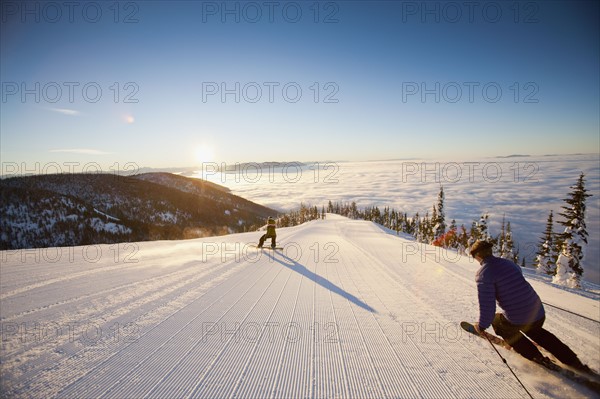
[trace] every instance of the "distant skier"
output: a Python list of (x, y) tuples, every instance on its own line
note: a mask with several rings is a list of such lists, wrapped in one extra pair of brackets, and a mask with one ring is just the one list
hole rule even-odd
[(271, 247), (274, 248), (276, 247), (276, 224), (275, 220), (271, 217), (269, 217), (267, 223), (267, 232), (260, 238), (258, 246), (260, 248), (262, 248), (266, 239), (271, 238)]
[[(493, 256), (492, 251), (493, 244), (489, 242), (478, 240), (470, 248), (470, 254), (479, 262), (481, 266), (476, 275), (480, 314), (478, 323), (473, 324), (478, 333), (492, 325), (496, 334), (500, 336), (521, 355), (530, 360), (540, 363), (551, 361), (539, 351), (534, 342), (547, 350), (563, 363), (580, 371), (589, 372), (589, 367), (583, 364), (574, 352), (554, 335), (542, 327), (545, 320), (545, 312), (541, 300), (533, 288), (524, 278), (521, 268), (510, 260)], [(495, 313), (496, 307), (496, 300), (505, 313)]]

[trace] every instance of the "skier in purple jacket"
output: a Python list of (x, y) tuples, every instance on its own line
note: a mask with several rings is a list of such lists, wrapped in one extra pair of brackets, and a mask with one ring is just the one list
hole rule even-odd
[[(590, 372), (589, 367), (583, 364), (572, 350), (553, 334), (543, 328), (545, 313), (541, 300), (533, 288), (524, 278), (520, 267), (509, 260), (493, 256), (492, 251), (493, 244), (486, 241), (477, 241), (470, 247), (470, 254), (479, 262), (481, 266), (476, 275), (480, 314), (479, 322), (475, 324), (475, 329), (479, 332), (487, 329), (491, 324), (496, 334), (500, 336), (520, 354), (526, 358), (540, 363), (550, 361), (538, 350), (533, 341), (547, 350), (563, 363), (581, 371)], [(497, 303), (503, 309), (504, 313), (495, 313)]]

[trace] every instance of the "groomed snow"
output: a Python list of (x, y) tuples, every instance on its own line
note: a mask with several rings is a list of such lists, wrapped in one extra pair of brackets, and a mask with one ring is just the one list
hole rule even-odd
[[(329, 215), (327, 219), (278, 230), (278, 241), (285, 251), (257, 251), (246, 244), (256, 243), (261, 233), (248, 233), (205, 239), (4, 252), (0, 269), (1, 361), (1, 396), (31, 398), (67, 397), (72, 398), (186, 398), (522, 398), (528, 396), (488, 343), (462, 331), (457, 322), (477, 318), (477, 300), (473, 275), (479, 266), (471, 259), (386, 233), (375, 224)], [(600, 368), (600, 324), (548, 306), (546, 327), (566, 342), (597, 372)], [(594, 397), (594, 393), (526, 361), (512, 352), (502, 353), (535, 398)], [(600, 313), (597, 293), (582, 295), (555, 287), (537, 275), (530, 277), (542, 300), (598, 320)]]

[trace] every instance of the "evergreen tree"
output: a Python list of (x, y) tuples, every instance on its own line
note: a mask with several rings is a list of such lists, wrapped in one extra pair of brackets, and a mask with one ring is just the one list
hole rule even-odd
[[(438, 199), (436, 216), (433, 220), (434, 228), (435, 229), (434, 234), (435, 238), (442, 236), (446, 233), (446, 228), (444, 208), (444, 203), (445, 197), (443, 189), (443, 186), (440, 186), (440, 191), (438, 195)], [(434, 206), (434, 211), (436, 210)]]
[(469, 245), (470, 245), (480, 238), (480, 233), (477, 227), (477, 222), (475, 221), (473, 221), (471, 227), (470, 226), (469, 239)]
[(352, 201), (350, 209), (350, 213), (349, 217), (352, 219), (358, 219), (358, 215), (359, 213), (357, 207), (356, 202)]
[(465, 227), (463, 223), (460, 228), (458, 236), (457, 248), (460, 253), (465, 253), (469, 246), (469, 236)]
[(402, 225), (401, 227), (403, 232), (410, 234), (412, 234), (412, 221), (408, 216), (407, 212), (404, 212), (402, 219)]
[(411, 235), (416, 237), (416, 231), (417, 223), (418, 213), (412, 218), (408, 218), (407, 213), (405, 213), (405, 220), (406, 220), (404, 232)]
[(449, 230), (458, 230), (456, 223), (456, 220), (454, 219), (453, 218), (449, 227)]
[(536, 254), (535, 263), (536, 270), (539, 274), (556, 275), (556, 263), (558, 255), (556, 248), (555, 237), (553, 230), (553, 211), (550, 211), (546, 224), (546, 228), (538, 246), (538, 250)]
[(420, 232), (418, 240), (420, 242), (429, 244), (433, 242), (433, 228), (430, 217), (428, 211), (420, 224)]
[(512, 236), (512, 231), (510, 221), (508, 221), (506, 227), (505, 235), (504, 240), (503, 246), (504, 258), (511, 260), (518, 264), (518, 249), (515, 253), (514, 248), (514, 242)]
[(382, 225), (387, 228), (390, 228), (390, 212), (389, 207), (385, 206), (382, 218)]
[(584, 247), (587, 243), (587, 239), (588, 235), (585, 222), (586, 198), (591, 196), (585, 188), (584, 174), (582, 172), (575, 186), (571, 186), (572, 191), (567, 198), (563, 200), (568, 204), (561, 208), (565, 211), (558, 214), (565, 219), (558, 222), (565, 227), (565, 231), (561, 234), (562, 250), (557, 260), (557, 273), (552, 281), (558, 284), (565, 285), (575, 288), (581, 288), (581, 279), (584, 272), (582, 262), (584, 255)]
[(397, 232), (398, 232), (398, 215), (393, 207), (390, 213), (390, 224), (389, 228)]
[(521, 261), (519, 248), (518, 247), (514, 249), (514, 251), (511, 250), (512, 256), (511, 260), (516, 264), (518, 265), (520, 261)]
[(570, 269), (569, 262), (571, 256), (569, 252), (569, 248), (564, 242), (561, 251), (557, 259), (555, 274), (552, 281), (553, 283), (561, 285), (569, 285), (568, 282), (570, 276), (569, 269)]
[(421, 242), (421, 235), (420, 237), (421, 231), (421, 222), (420, 217), (418, 211), (413, 218), (412, 227), (412, 234), (416, 239), (419, 242)]
[(435, 204), (432, 208), (432, 216), (430, 220), (431, 228), (433, 237), (435, 238), (439, 237), (436, 234), (438, 226), (438, 213)]
[(503, 215), (500, 234), (499, 235), (497, 239), (497, 243), (494, 247), (494, 251), (498, 256), (502, 258), (506, 258), (506, 254), (505, 250), (506, 232), (505, 215)]
[(484, 240), (487, 241), (491, 241), (491, 236), (489, 235), (488, 228), (488, 223), (489, 215), (487, 214), (483, 214), (480, 219), (478, 223), (476, 225), (477, 235), (476, 239)]
[(454, 249), (458, 248), (459, 242), (458, 230), (455, 219), (452, 219), (451, 223), (449, 227), (449, 232), (453, 232), (451, 236), (448, 240), (448, 244), (450, 248), (454, 248)]

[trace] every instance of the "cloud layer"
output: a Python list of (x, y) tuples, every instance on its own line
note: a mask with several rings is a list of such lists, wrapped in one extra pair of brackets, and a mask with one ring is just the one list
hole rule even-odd
[[(562, 220), (557, 214), (565, 204), (564, 200), (582, 171), (586, 176), (586, 187), (593, 196), (588, 199), (586, 221), (590, 237), (586, 256), (587, 280), (600, 283), (599, 259), (600, 253), (600, 171), (598, 155), (559, 156), (506, 158), (491, 158), (465, 161), (445, 162), (410, 160), (308, 164), (301, 166), (297, 163), (281, 164), (278, 168), (253, 165), (240, 166), (233, 173), (217, 174), (211, 166), (195, 175), (226, 186), (236, 194), (258, 203), (284, 211), (298, 208), (301, 202), (321, 207), (329, 201), (354, 202), (360, 207), (377, 205), (381, 208), (388, 206), (412, 216), (417, 212), (422, 216), (427, 212), (431, 213), (441, 186), (444, 186), (447, 223), (454, 218), (459, 225), (464, 224), (467, 228), (484, 213), (489, 213), (491, 234), (498, 234), (503, 216), (510, 222), (522, 256), (526, 258), (528, 265), (532, 262), (550, 210), (554, 211), (557, 220)], [(555, 232), (562, 232), (562, 227), (555, 223)]]

